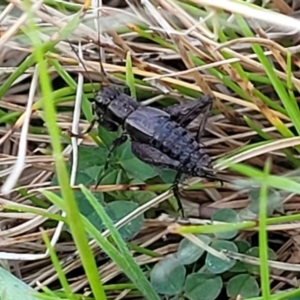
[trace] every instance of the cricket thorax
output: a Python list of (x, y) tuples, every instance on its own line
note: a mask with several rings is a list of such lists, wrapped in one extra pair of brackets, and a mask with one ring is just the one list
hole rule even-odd
[(121, 95), (115, 98), (109, 105), (107, 111), (107, 115), (114, 120), (120, 124), (123, 125), (125, 121), (131, 113), (132, 114), (139, 107), (139, 103), (134, 100), (130, 97), (125, 94), (121, 94)]
[(95, 111), (98, 116), (103, 116), (104, 119), (112, 121), (121, 125), (123, 125), (127, 117), (135, 110), (136, 110), (139, 104), (131, 98), (125, 94), (119, 91), (116, 87), (110, 86), (104, 88), (96, 95), (94, 104), (95, 108)]

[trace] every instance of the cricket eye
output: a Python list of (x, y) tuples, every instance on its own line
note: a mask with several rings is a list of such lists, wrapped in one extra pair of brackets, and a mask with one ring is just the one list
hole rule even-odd
[(96, 98), (96, 102), (101, 105), (108, 106), (110, 104), (111, 100), (109, 95), (101, 94)]
[[(94, 102), (99, 103), (103, 102), (102, 101), (102, 94), (100, 90), (96, 95), (94, 99)], [(92, 99), (91, 101), (93, 101)]]

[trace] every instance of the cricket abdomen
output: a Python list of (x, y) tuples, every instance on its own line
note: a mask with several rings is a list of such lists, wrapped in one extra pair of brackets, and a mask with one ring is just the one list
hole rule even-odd
[(211, 159), (199, 145), (196, 141), (185, 128), (181, 127), (178, 123), (168, 120), (160, 130), (156, 132), (153, 138), (152, 142), (154, 147), (155, 147), (168, 156), (173, 159), (180, 162), (179, 169), (177, 169), (183, 173), (195, 176), (203, 176), (204, 171), (203, 168), (211, 168)]
[(199, 145), (192, 135), (184, 128), (177, 123), (170, 120), (169, 114), (157, 109), (150, 107), (139, 107), (127, 117), (124, 127), (133, 140), (153, 147), (173, 160), (179, 162), (177, 170), (193, 176), (199, 176), (203, 175), (203, 167), (210, 167), (210, 158)]
[(189, 157), (191, 153), (197, 153), (199, 149), (199, 145), (195, 140), (188, 132), (188, 131), (183, 128), (177, 123), (173, 121), (167, 120), (158, 130), (157, 130), (153, 136), (153, 141), (152, 139), (153, 146), (159, 149), (173, 159), (175, 159), (183, 163)]

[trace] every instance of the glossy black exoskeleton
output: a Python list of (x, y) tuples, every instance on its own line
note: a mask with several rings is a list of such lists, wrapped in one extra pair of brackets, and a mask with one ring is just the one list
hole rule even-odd
[(124, 93), (114, 86), (106, 86), (97, 94), (94, 100), (94, 109), (98, 119), (99, 124), (103, 126), (110, 131), (115, 131), (120, 127), (124, 130), (121, 137), (116, 140), (113, 148), (117, 147), (129, 138), (132, 143), (132, 152), (141, 160), (149, 165), (176, 170), (177, 174), (173, 187), (174, 194), (178, 201), (180, 209), (182, 209), (181, 204), (178, 198), (178, 185), (180, 178), (183, 174), (214, 179), (214, 174), (211, 163), (211, 159), (197, 141), (185, 127), (201, 113), (208, 113), (212, 104), (212, 98), (209, 96), (205, 96), (199, 99), (182, 104), (173, 105), (163, 110), (158, 108), (143, 106)]

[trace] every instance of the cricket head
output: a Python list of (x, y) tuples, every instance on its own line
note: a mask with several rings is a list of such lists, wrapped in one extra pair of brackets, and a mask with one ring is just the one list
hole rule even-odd
[(121, 94), (119, 90), (116, 88), (112, 86), (104, 86), (96, 95), (94, 100), (93, 100), (96, 112), (96, 113), (99, 117), (102, 115), (106, 114), (108, 107), (112, 101), (119, 97), (120, 93)]
[(107, 111), (108, 113), (108, 108), (112, 101), (118, 96), (120, 92), (116, 89), (110, 86), (105, 86), (98, 92), (93, 100), (93, 108), (95, 115), (96, 113), (98, 123), (110, 131), (117, 131), (119, 127), (119, 124), (113, 120), (111, 120), (108, 116)]

